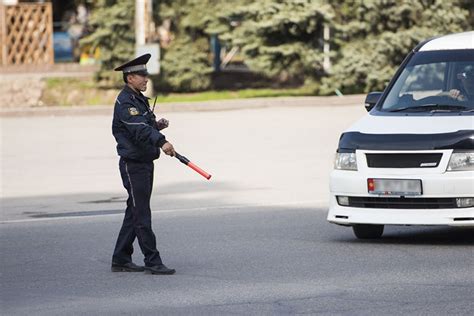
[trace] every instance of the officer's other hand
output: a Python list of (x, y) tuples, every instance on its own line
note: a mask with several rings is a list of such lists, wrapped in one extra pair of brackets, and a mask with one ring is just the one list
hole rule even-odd
[(167, 119), (163, 118), (159, 119), (161, 120), (156, 121), (157, 126), (158, 130), (162, 130), (168, 127), (169, 125), (169, 121)]
[(175, 156), (175, 152), (174, 148), (172, 144), (168, 142), (167, 142), (161, 147), (163, 151), (166, 155), (173, 156), (171, 157)]

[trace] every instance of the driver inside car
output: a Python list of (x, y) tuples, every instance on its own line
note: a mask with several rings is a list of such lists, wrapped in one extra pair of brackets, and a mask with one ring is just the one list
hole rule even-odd
[(457, 74), (457, 77), (460, 81), (460, 89), (451, 89), (449, 92), (449, 96), (454, 99), (461, 101), (474, 100), (474, 67), (471, 68), (463, 72)]

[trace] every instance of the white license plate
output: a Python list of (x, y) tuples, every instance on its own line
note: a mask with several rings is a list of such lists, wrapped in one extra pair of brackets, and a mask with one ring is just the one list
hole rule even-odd
[(422, 185), (421, 180), (417, 179), (377, 179), (369, 178), (367, 182), (368, 186), (368, 191), (370, 194), (385, 195), (405, 196), (406, 195), (422, 195)]

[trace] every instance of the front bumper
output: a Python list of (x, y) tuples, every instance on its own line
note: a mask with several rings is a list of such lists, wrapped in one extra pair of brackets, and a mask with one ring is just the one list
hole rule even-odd
[(375, 197), (367, 192), (367, 178), (410, 179), (421, 179), (424, 193), (418, 198), (451, 198), (474, 197), (474, 171), (463, 172), (425, 173), (418, 174), (406, 172), (399, 174), (394, 173), (366, 172), (334, 170), (331, 175), (330, 184), (330, 206), (327, 221), (342, 225), (365, 224), (406, 225), (439, 225), (462, 226), (474, 226), (474, 207), (462, 208), (408, 208), (398, 209), (392, 208), (360, 207), (342, 206), (338, 204), (336, 196), (360, 197)]

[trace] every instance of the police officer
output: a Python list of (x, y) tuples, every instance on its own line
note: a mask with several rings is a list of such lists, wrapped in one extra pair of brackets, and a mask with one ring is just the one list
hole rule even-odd
[[(164, 119), (157, 121), (154, 114), (150, 108), (148, 100), (141, 92), (145, 91), (148, 79), (146, 64), (150, 58), (151, 54), (145, 54), (130, 61), (116, 68), (115, 71), (122, 71), (125, 85), (116, 100), (112, 126), (112, 131), (117, 143), (117, 150), (120, 157), (119, 165), (122, 182), (128, 193), (127, 206), (123, 223), (116, 244), (112, 259), (111, 271), (116, 272), (138, 272), (143, 271), (153, 274), (174, 274), (176, 270), (168, 268), (164, 265), (156, 246), (156, 240), (152, 228), (150, 202), (153, 184), (154, 165), (153, 161), (159, 157), (161, 148), (166, 155), (174, 156), (175, 152), (173, 146), (160, 131), (168, 126), (168, 121)], [(136, 237), (144, 257), (145, 267), (132, 263), (133, 244)]]

